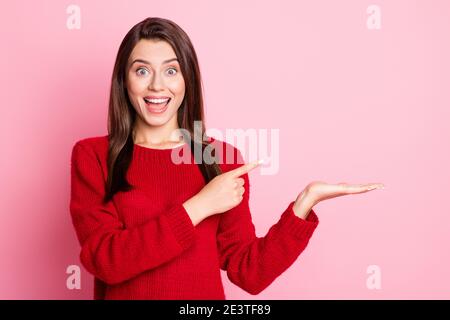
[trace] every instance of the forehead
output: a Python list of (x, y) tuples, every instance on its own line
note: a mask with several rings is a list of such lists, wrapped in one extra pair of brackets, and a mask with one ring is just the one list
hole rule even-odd
[(165, 60), (177, 57), (173, 49), (169, 43), (163, 40), (157, 40), (141, 39), (135, 46), (130, 54), (129, 63), (135, 59), (143, 59), (148, 61), (154, 64), (161, 64)]

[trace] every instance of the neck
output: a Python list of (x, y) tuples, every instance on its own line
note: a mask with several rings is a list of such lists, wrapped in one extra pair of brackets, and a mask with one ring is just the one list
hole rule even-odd
[(140, 118), (138, 118), (134, 127), (133, 132), (133, 139), (134, 143), (139, 144), (162, 145), (169, 142), (175, 143), (179, 143), (183, 140), (181, 136), (177, 133), (177, 129), (180, 129), (177, 123), (169, 122), (161, 126), (150, 126), (142, 122)]

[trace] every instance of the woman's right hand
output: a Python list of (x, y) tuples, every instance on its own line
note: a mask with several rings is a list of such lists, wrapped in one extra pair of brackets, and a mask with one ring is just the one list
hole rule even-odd
[(245, 190), (244, 185), (244, 179), (239, 177), (258, 167), (261, 163), (259, 160), (251, 163), (245, 164), (240, 167), (218, 175), (202, 188), (201, 191), (194, 196), (183, 203), (183, 205), (191, 218), (195, 226), (197, 224), (207, 217), (227, 211), (235, 207), (242, 201)]

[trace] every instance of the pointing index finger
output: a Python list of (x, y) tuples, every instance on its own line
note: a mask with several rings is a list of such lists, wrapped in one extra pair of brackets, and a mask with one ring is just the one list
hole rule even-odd
[(230, 174), (235, 177), (238, 177), (249, 172), (257, 167), (265, 161), (261, 160), (263, 159), (246, 164), (242, 165), (242, 166), (232, 170), (228, 172)]

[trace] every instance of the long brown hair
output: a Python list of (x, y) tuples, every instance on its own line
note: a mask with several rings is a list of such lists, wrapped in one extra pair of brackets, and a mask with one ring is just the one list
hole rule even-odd
[[(196, 144), (201, 146), (202, 152), (208, 144), (209, 139), (197, 141), (191, 137), (204, 137), (205, 127), (201, 76), (196, 53), (188, 35), (175, 23), (167, 19), (156, 17), (151, 17), (143, 20), (130, 29), (122, 41), (118, 51), (112, 75), (108, 115), (108, 135), (109, 143), (107, 164), (108, 168), (108, 173), (104, 203), (109, 202), (117, 191), (128, 191), (134, 188), (126, 179), (126, 174), (132, 158), (134, 144), (133, 139), (133, 129), (137, 114), (130, 101), (124, 84), (128, 59), (133, 49), (140, 39), (164, 40), (171, 45), (179, 61), (181, 72), (185, 81), (185, 95), (183, 101), (178, 110), (177, 119), (179, 127), (189, 132), (191, 136), (187, 135), (181, 130), (192, 151)], [(206, 183), (222, 172), (216, 161), (209, 159), (198, 159), (196, 155), (195, 161), (199, 166)], [(201, 121), (201, 132), (194, 133), (194, 121)], [(217, 156), (215, 150), (211, 156)], [(199, 130), (197, 125), (195, 130)]]

